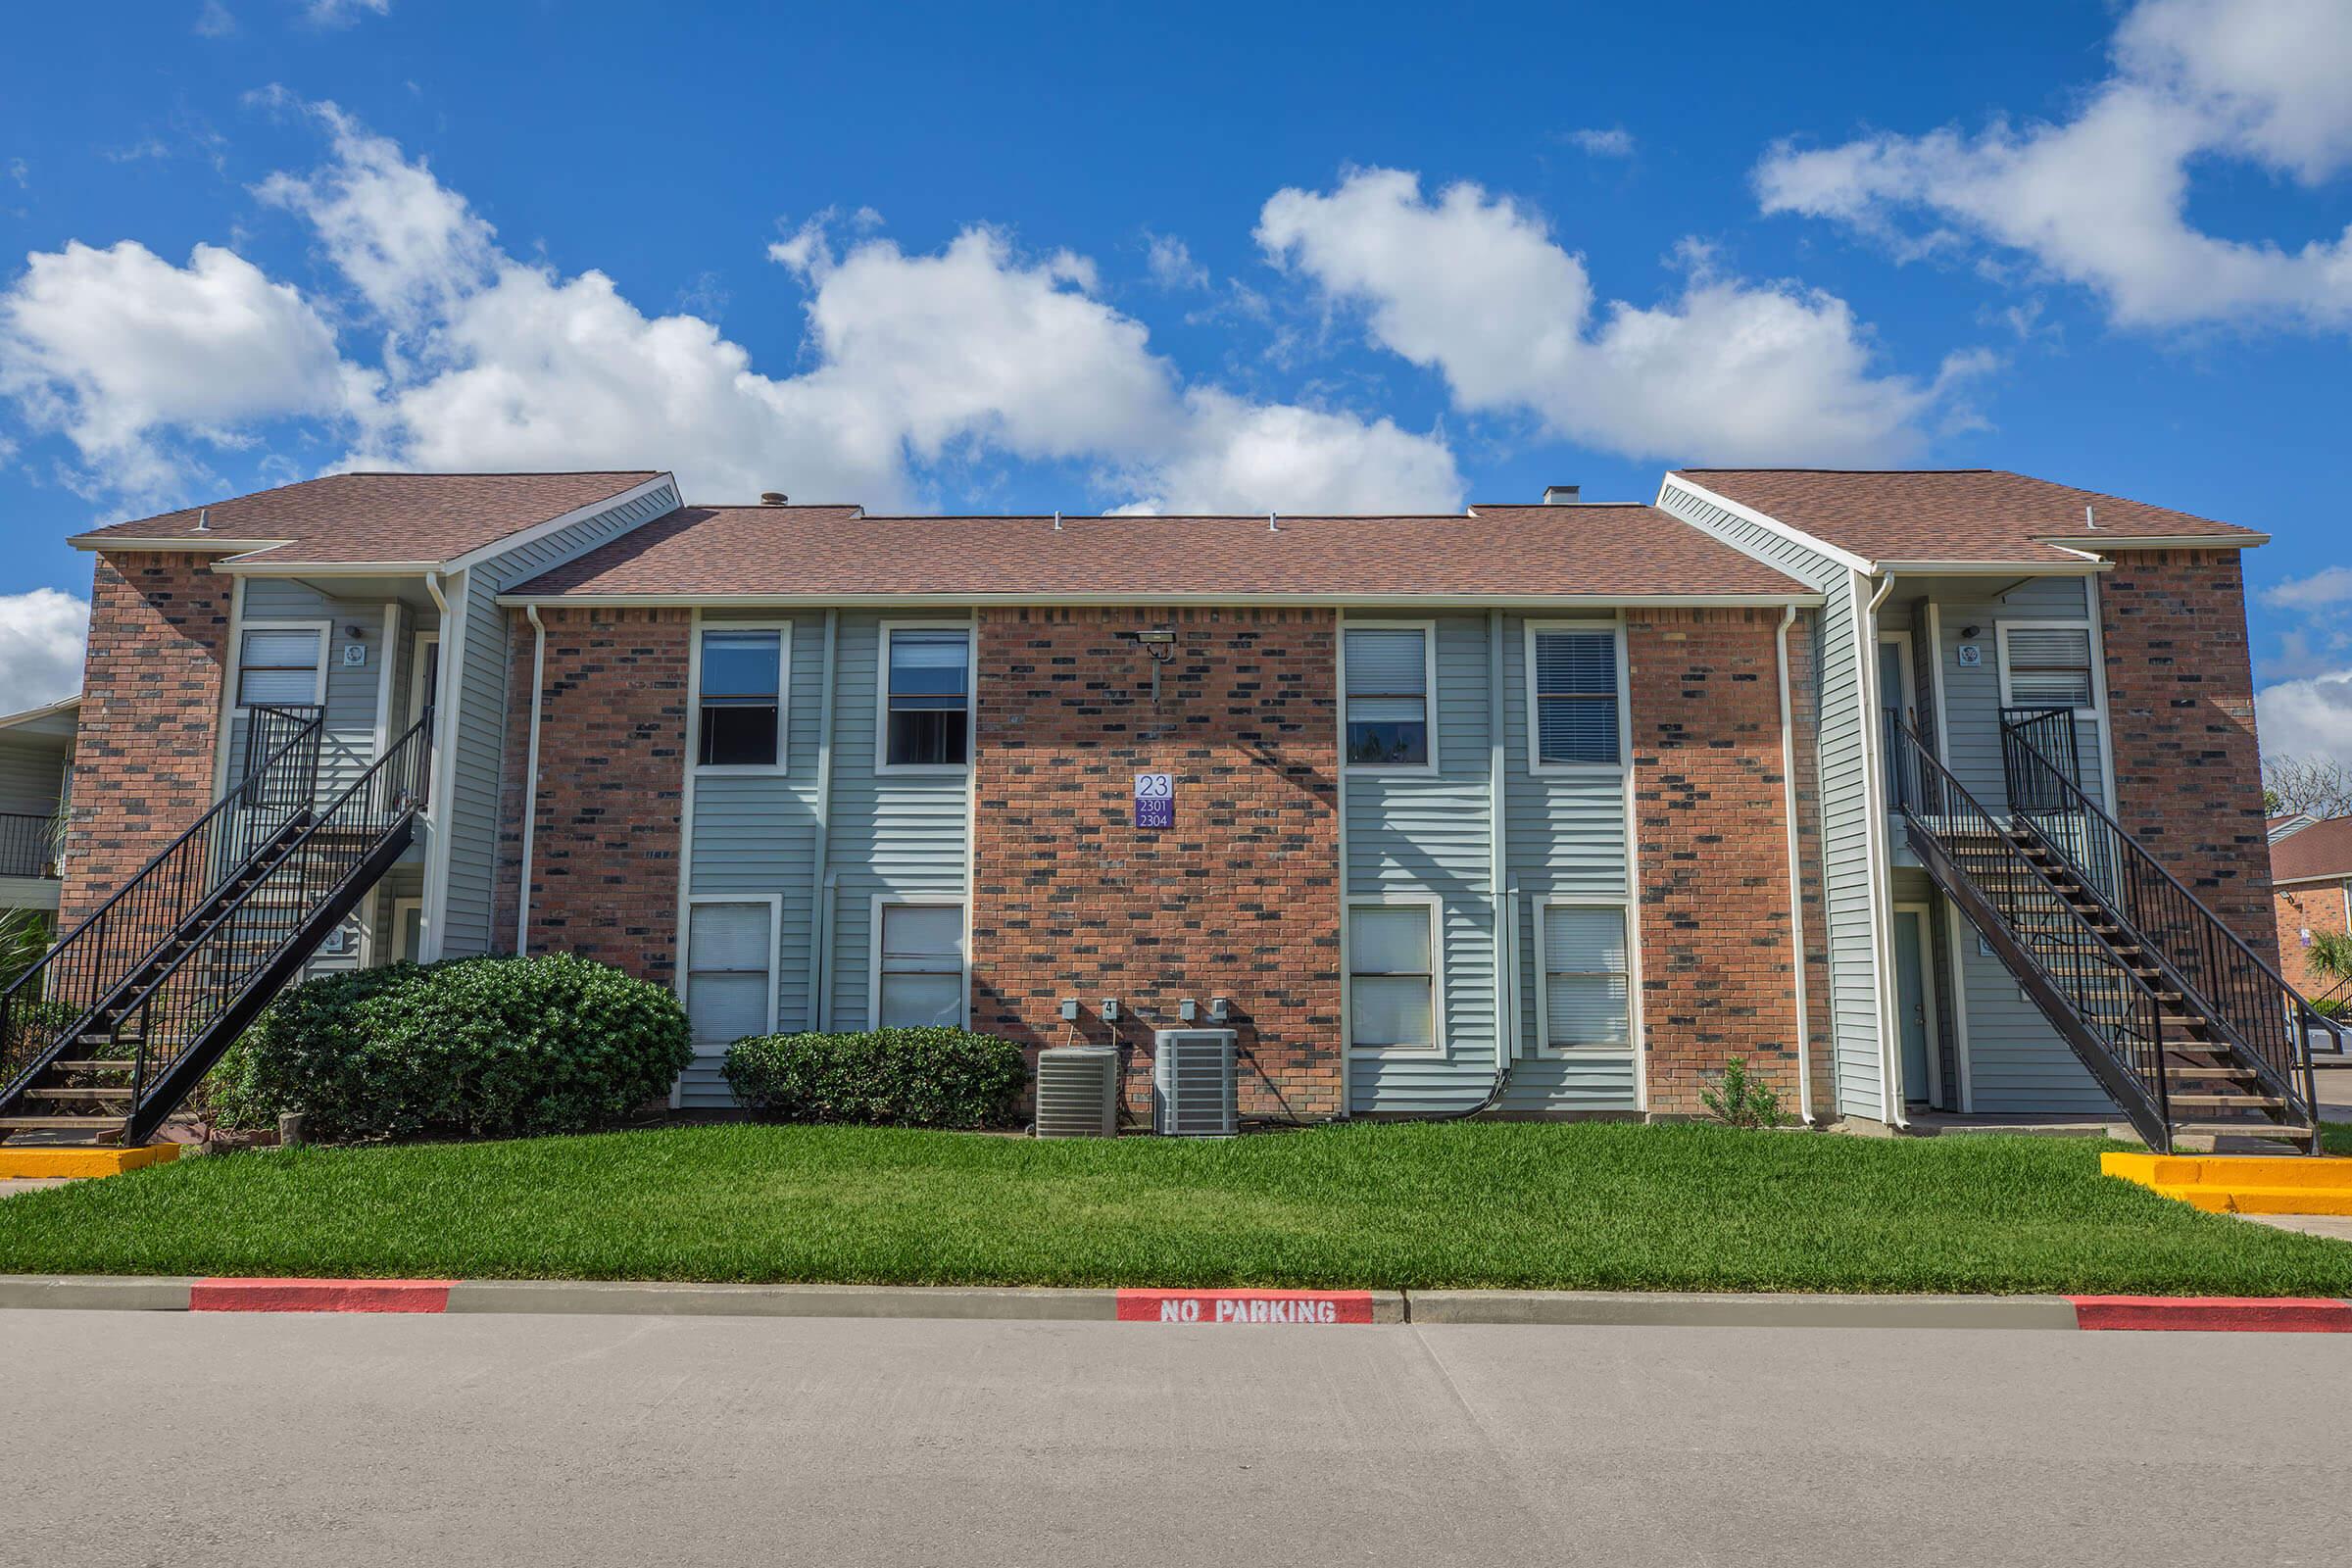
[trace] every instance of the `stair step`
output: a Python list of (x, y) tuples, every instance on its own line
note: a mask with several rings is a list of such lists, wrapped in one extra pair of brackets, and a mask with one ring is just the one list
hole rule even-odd
[(49, 1065), (54, 1069), (74, 1072), (88, 1072), (107, 1071), (127, 1072), (133, 1069), (135, 1062), (132, 1057), (118, 1058), (62, 1058), (52, 1061)]
[(28, 1115), (0, 1116), (0, 1131), (119, 1131), (127, 1124), (127, 1118), (122, 1116)]
[(2169, 1095), (2170, 1103), (2177, 1107), (2230, 1107), (2234, 1106), (2284, 1109), (2287, 1102), (2276, 1096), (2267, 1095), (2229, 1093), (2176, 1093)]
[(126, 1101), (132, 1097), (132, 1090), (126, 1086), (107, 1087), (47, 1087), (35, 1086), (24, 1091), (23, 1098), (29, 1100), (58, 1101)]
[(2176, 1121), (2171, 1128), (2174, 1133), (2197, 1136), (2249, 1136), (2278, 1139), (2307, 1143), (2317, 1138), (2317, 1128), (2266, 1122), (2215, 1120), (2211, 1121)]

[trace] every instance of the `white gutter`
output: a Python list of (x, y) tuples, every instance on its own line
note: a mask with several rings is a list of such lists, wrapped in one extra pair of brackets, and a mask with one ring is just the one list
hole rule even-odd
[(974, 606), (1057, 606), (1121, 607), (1141, 604), (1200, 607), (1261, 607), (1370, 609), (1426, 612), (1446, 610), (1613, 611), (1622, 607), (1673, 609), (1820, 607), (1825, 596), (1811, 591), (1761, 594), (1675, 595), (1583, 594), (1521, 596), (1498, 594), (1415, 595), (1411, 594), (1356, 595), (1326, 593), (1174, 593), (1139, 588), (1112, 592), (1053, 593), (1042, 592), (894, 594), (851, 593), (758, 594), (664, 593), (501, 595), (494, 602), (505, 608), (520, 606), (744, 609), (897, 609), (963, 612)]
[(1518, 991), (1512, 979), (1517, 931), (1515, 908), (1506, 902), (1505, 886), (1508, 870), (1506, 834), (1507, 807), (1503, 621), (1500, 610), (1490, 610), (1488, 616), (1489, 656), (1490, 820), (1490, 892), (1494, 921), (1495, 953), (1495, 1063), (1497, 1087), (1515, 1063), (1518, 1042)]
[(819, 716), (819, 733), (812, 821), (812, 910), (808, 974), (810, 1026), (820, 1030), (827, 1026), (830, 1010), (822, 1002), (831, 983), (828, 949), (834, 877), (829, 864), (829, 816), (834, 742), (838, 611), (828, 610), (825, 614)]
[(1807, 1126), (1814, 1124), (1810, 1071), (1810, 1042), (1806, 944), (1802, 898), (1801, 857), (1797, 808), (1796, 760), (1788, 636), (1798, 611), (1792, 605), (1786, 610), (1776, 632), (1777, 661), (1784, 769), (1784, 807), (1787, 824), (1788, 890), (1792, 939), (1794, 944), (1793, 984), (1799, 1079), (1799, 1120)]
[(437, 700), (433, 716), (431, 772), (426, 817), (432, 837), (427, 849), (422, 905), (423, 930), (418, 959), (429, 962), (439, 957), (442, 932), (446, 922), (445, 904), (450, 845), (448, 827), (455, 779), (452, 763), (455, 703), (451, 680), (452, 651), (463, 642), (464, 628), (454, 624), (442, 573), (434, 570), (423, 575), (424, 586), (440, 616), (435, 647)]
[(537, 606), (527, 606), (524, 612), (535, 634), (526, 759), (526, 770), (521, 804), (522, 830), (515, 949), (517, 956), (529, 956), (528, 937), (535, 837), (536, 801), (539, 766), (546, 631)]

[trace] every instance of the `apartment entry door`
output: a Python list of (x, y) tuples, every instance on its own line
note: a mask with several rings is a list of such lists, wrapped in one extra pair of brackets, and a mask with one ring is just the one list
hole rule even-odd
[(1894, 913), (1894, 934), (1903, 1093), (1906, 1103), (1934, 1103), (1941, 1099), (1936, 1048), (1936, 1000), (1933, 988), (1927, 907), (1901, 905)]

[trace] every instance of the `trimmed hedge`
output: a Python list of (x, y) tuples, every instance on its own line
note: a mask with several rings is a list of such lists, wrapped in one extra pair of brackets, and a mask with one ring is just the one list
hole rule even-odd
[(746, 1038), (728, 1049), (722, 1072), (738, 1102), (756, 1111), (787, 1120), (968, 1129), (1010, 1125), (1017, 1119), (1020, 1098), (1030, 1076), (1021, 1047), (1009, 1041), (954, 1028), (924, 1027), (829, 1034), (804, 1033)]
[(568, 954), (542, 956), (461, 958), (424, 966), (407, 963), (319, 977), (287, 991), (265, 1011), (209, 1080), (211, 1105), (234, 1125), (268, 1125), (281, 1110), (305, 1110), (310, 1137), (328, 1141), (445, 1134), (500, 1137), (584, 1131), (611, 1124), (665, 1093), (693, 1055), (687, 1016), (670, 990)]

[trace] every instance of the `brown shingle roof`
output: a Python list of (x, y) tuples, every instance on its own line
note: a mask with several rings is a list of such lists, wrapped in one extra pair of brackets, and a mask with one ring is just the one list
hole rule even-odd
[[(102, 546), (111, 538), (286, 542), (251, 552), (249, 559), (276, 564), (347, 564), (368, 563), (440, 564), (593, 503), (620, 494), (658, 476), (658, 469), (584, 472), (473, 474), (381, 473), (336, 474), (90, 531), (74, 542)], [(203, 514), (209, 514), (209, 535), (196, 527)]]
[[(2055, 563), (2080, 560), (2046, 542), (2055, 539), (2092, 549), (2134, 537), (2193, 538), (2228, 547), (2262, 543), (2263, 535), (2230, 524), (1999, 469), (1884, 471), (1693, 468), (1675, 471), (1695, 484), (1871, 562)], [(2085, 527), (2085, 507), (2093, 508), (2097, 528)]]
[(1057, 532), (1048, 516), (865, 516), (847, 507), (681, 508), (514, 590), (520, 597), (594, 596), (837, 598), (936, 596), (1139, 600), (1269, 595), (1318, 599), (1430, 596), (1507, 598), (1806, 595), (1804, 585), (1646, 505), (1478, 507), (1470, 515), (1282, 516), (1272, 532), (1265, 516), (1070, 516)]
[(2274, 882), (2318, 877), (2352, 876), (2352, 815), (2325, 819), (2293, 832), (2271, 846), (2272, 871)]

